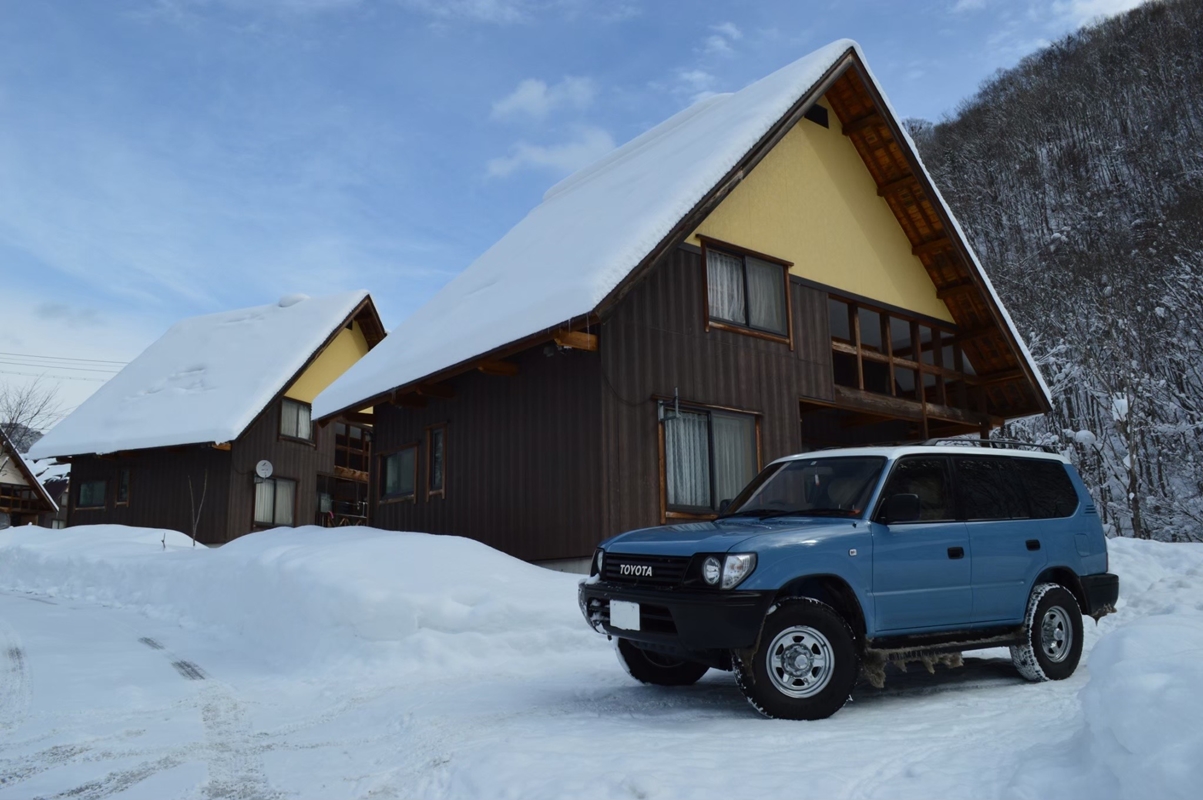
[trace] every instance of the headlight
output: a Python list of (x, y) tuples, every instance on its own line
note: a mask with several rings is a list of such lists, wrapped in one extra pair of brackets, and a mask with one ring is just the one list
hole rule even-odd
[(713, 586), (718, 584), (721, 576), (722, 566), (718, 558), (711, 556), (705, 559), (702, 568), (702, 572), (703, 578), (707, 584)]
[(741, 582), (755, 569), (757, 558), (755, 554), (732, 554), (727, 556), (722, 571), (721, 589), (730, 589), (736, 586)]
[(594, 564), (595, 570), (590, 574), (595, 575), (602, 575), (603, 571), (603, 567), (604, 551), (600, 548), (595, 552)]

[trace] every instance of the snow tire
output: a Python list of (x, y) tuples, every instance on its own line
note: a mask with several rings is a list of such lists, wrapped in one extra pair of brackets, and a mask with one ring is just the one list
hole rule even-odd
[(1034, 587), (1030, 596), (1025, 619), (1024, 643), (1010, 647), (1012, 661), (1022, 677), (1033, 682), (1066, 679), (1074, 673), (1081, 657), (1083, 638), (1082, 616), (1077, 600), (1068, 589), (1056, 583), (1044, 583)]
[(615, 650), (620, 663), (629, 675), (642, 683), (663, 686), (685, 686), (694, 684), (710, 670), (707, 665), (677, 659), (667, 655), (643, 650), (628, 640), (619, 638), (616, 642)]
[[(831, 606), (810, 598), (793, 598), (779, 602), (766, 617), (757, 649), (750, 653), (732, 653), (732, 662), (738, 686), (750, 704), (766, 717), (796, 720), (817, 720), (829, 717), (846, 705), (860, 672), (860, 657), (855, 635), (845, 620)], [(797, 670), (799, 661), (805, 661), (805, 669)]]

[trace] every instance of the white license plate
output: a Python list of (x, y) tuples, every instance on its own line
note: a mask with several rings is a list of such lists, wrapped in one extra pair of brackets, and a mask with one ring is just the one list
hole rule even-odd
[(614, 600), (610, 601), (610, 623), (611, 627), (624, 630), (636, 631), (640, 630), (640, 608), (638, 603)]

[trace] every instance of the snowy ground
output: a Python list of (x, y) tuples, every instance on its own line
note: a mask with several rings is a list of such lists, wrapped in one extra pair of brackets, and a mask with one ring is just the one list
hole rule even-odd
[(1112, 541), (1111, 564), (1123, 582), (1120, 612), (1086, 628), (1089, 665), (1063, 683), (1032, 685), (1019, 680), (1002, 652), (989, 652), (959, 670), (891, 676), (884, 691), (858, 688), (851, 704), (830, 720), (814, 723), (764, 721), (743, 701), (729, 675), (712, 671), (696, 688), (666, 690), (640, 686), (623, 675), (607, 642), (586, 629), (575, 607), (575, 578), (524, 565), (470, 541), (446, 537), (305, 529), (253, 535), (219, 550), (191, 549), (179, 535), (124, 528), (80, 528), (58, 531), (24, 529), (0, 533), (0, 798), (348, 798), (1049, 797), (1194, 797), (1203, 768), (1203, 546)]

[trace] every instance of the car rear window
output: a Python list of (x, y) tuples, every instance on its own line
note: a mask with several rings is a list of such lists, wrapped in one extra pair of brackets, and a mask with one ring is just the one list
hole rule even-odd
[(960, 457), (954, 459), (956, 467), (958, 503), (963, 519), (976, 520), (1020, 519), (1030, 517), (1024, 486), (1012, 463), (1013, 459), (1001, 457)]
[(1071, 516), (1077, 509), (1079, 498), (1063, 464), (1054, 461), (1026, 458), (1016, 458), (1014, 462), (1027, 495), (1032, 517), (1037, 519), (1060, 518)]

